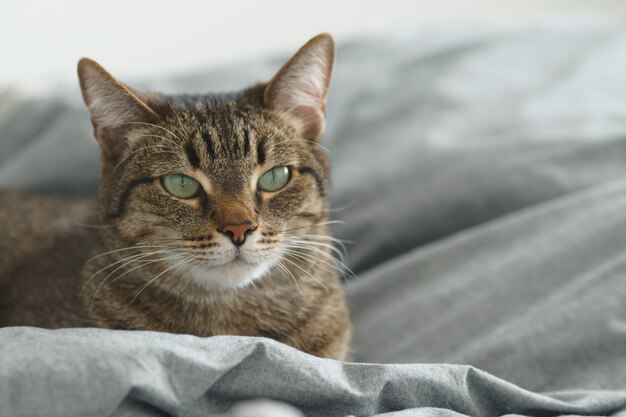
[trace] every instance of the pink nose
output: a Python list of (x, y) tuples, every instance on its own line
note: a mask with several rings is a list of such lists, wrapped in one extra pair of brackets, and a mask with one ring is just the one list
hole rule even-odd
[(226, 235), (230, 238), (234, 245), (239, 246), (243, 245), (245, 242), (246, 236), (256, 230), (257, 225), (251, 221), (240, 224), (226, 224), (221, 227), (218, 231)]

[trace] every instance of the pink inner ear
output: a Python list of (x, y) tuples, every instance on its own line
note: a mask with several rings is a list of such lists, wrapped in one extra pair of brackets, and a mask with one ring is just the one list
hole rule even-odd
[(319, 109), (307, 106), (299, 106), (294, 108), (291, 113), (303, 123), (303, 127), (302, 134), (304, 139), (311, 140), (317, 140), (323, 132), (324, 126), (324, 117)]
[(334, 57), (334, 43), (328, 34), (322, 34), (312, 39), (295, 54), (270, 82), (266, 88), (265, 95), (266, 104), (277, 110), (291, 114), (301, 125), (303, 137), (310, 140), (318, 140), (324, 130), (325, 116), (325, 99), (330, 80)]
[(329, 68), (323, 67), (329, 63), (321, 59), (317, 61), (306, 60), (306, 56), (300, 57), (304, 62), (294, 62), (285, 70), (281, 71), (267, 92), (269, 104), (274, 108), (289, 113), (301, 124), (303, 137), (309, 140), (317, 140), (322, 134), (324, 127), (324, 102), (329, 79)]
[(128, 145), (126, 139), (127, 127), (116, 127), (106, 126), (104, 127), (95, 127), (95, 136), (100, 144), (103, 151), (108, 159), (118, 159)]

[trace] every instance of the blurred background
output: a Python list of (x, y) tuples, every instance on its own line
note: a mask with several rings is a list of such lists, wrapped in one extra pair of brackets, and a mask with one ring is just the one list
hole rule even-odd
[(622, 0), (539, 0), (341, 1), (319, 0), (312, 3), (281, 1), (108, 1), (0, 1), (0, 186), (39, 192), (94, 196), (97, 184), (99, 152), (77, 83), (76, 62), (83, 55), (97, 60), (119, 80), (141, 90), (199, 93), (235, 90), (269, 78), (303, 43), (320, 32), (331, 32), (337, 39), (338, 56), (328, 100), (328, 120), (323, 144), (331, 151), (333, 197), (333, 217), (347, 223), (335, 232), (338, 237), (357, 243), (350, 250), (350, 264), (357, 273), (405, 252), (491, 220), (623, 176), (626, 171), (626, 2)]
[(56, 2), (41, 0), (0, 0), (0, 88), (9, 86), (22, 92), (40, 92), (76, 82), (75, 65), (80, 56), (91, 56), (120, 78), (137, 78), (146, 74), (155, 75), (223, 65), (268, 54), (283, 55), (292, 51), (313, 35), (323, 31), (332, 32), (340, 42), (364, 35), (373, 36), (381, 32), (463, 25), (470, 25), (508, 28), (554, 18), (569, 19), (603, 17), (626, 20), (626, 2), (619, 0), (475, 0), (408, 1), (404, 0), (369, 1), (349, 0), (340, 1), (320, 0), (310, 3), (276, 0), (254, 1), (175, 1), (153, 0), (94, 2), (75, 0)]

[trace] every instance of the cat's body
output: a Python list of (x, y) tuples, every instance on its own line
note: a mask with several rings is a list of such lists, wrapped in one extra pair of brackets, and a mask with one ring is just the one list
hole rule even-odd
[(0, 294), (0, 326), (30, 326), (52, 328), (88, 326), (89, 322), (84, 312), (81, 296), (82, 268), (97, 243), (97, 230), (78, 225), (93, 224), (97, 222), (96, 205), (94, 201), (48, 196), (40, 196), (2, 190), (0, 194)]
[(46, 327), (94, 326), (117, 329), (143, 329), (207, 336), (221, 334), (267, 336), (316, 355), (344, 359), (348, 351), (350, 328), (344, 295), (328, 232), (328, 164), (324, 151), (316, 142), (323, 130), (323, 105), (332, 65), (332, 40), (326, 34), (312, 40), (269, 82), (232, 95), (172, 96), (138, 93), (119, 83), (92, 61), (83, 60), (79, 66), (81, 85), (103, 153), (98, 203), (4, 192), (0, 196), (0, 224), (8, 224), (8, 232), (0, 240), (0, 326), (27, 325)]

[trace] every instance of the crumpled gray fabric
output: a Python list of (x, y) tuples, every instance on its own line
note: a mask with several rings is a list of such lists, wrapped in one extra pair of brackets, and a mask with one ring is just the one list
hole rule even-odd
[[(230, 415), (233, 404), (263, 398), (290, 404), (308, 416), (609, 415), (626, 414), (626, 75), (626, 27), (603, 21), (571, 24), (551, 23), (532, 28), (506, 31), (468, 30), (410, 31), (339, 45), (337, 66), (328, 105), (328, 125), (324, 141), (333, 162), (333, 217), (346, 223), (335, 228), (335, 236), (354, 242), (347, 245), (348, 261), (359, 277), (346, 283), (355, 330), (353, 364), (318, 359), (266, 339), (235, 337), (196, 338), (191, 336), (87, 329), (50, 331), (24, 328), (0, 329), (0, 415), (21, 416), (115, 415), (178, 416)], [(46, 97), (24, 98), (15, 93), (0, 92), (0, 185), (43, 192), (94, 195), (99, 154), (77, 90)], [(170, 92), (230, 90), (269, 76), (281, 65), (282, 57), (174, 77), (145, 79), (131, 85)]]
[(269, 339), (227, 336), (205, 338), (149, 332), (132, 332), (86, 329), (53, 331), (30, 328), (0, 328), (0, 363), (3, 375), (0, 385), (0, 403), (10, 416), (69, 416), (74, 415), (165, 416), (169, 415), (202, 417), (227, 410), (234, 401), (255, 398), (278, 399), (298, 406), (309, 417), (345, 416), (421, 416), (434, 415), (449, 416), (565, 414), (601, 415), (616, 411), (626, 403), (626, 391), (566, 392), (549, 395), (532, 393), (470, 366), (417, 364), (391, 365), (344, 363), (308, 355)]

